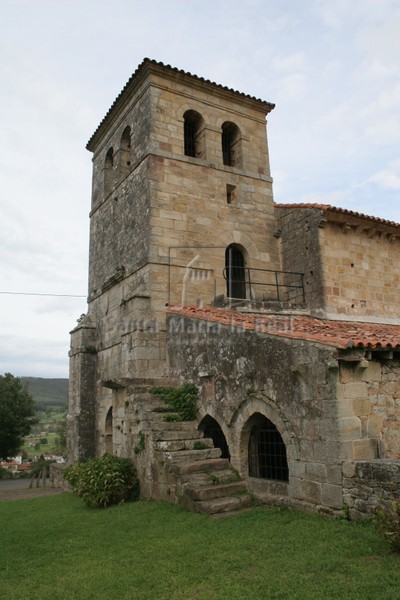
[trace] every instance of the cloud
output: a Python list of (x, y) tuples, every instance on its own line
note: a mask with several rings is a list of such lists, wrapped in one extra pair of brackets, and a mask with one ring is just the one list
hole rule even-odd
[(369, 181), (375, 183), (383, 189), (387, 190), (400, 192), (400, 159), (389, 162), (388, 167), (379, 171), (370, 177)]
[(17, 376), (43, 376), (44, 372), (46, 377), (68, 377), (67, 363), (65, 357), (68, 350), (67, 344), (44, 339), (31, 338), (27, 337), (22, 348), (19, 336), (0, 336), (0, 373), (10, 372)]

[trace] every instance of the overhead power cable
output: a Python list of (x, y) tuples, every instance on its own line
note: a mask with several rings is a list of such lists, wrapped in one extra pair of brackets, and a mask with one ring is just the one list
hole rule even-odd
[(85, 298), (88, 296), (84, 295), (62, 294), (39, 293), (22, 292), (4, 291), (0, 291), (0, 294), (7, 295), (12, 295), (33, 296), (37, 296), (58, 297), (62, 297), (81, 298)]

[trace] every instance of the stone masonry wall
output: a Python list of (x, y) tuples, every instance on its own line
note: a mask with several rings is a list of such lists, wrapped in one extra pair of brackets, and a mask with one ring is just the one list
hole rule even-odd
[(400, 240), (383, 231), (377, 231), (370, 225), (370, 229), (363, 229), (363, 225), (353, 226), (328, 222), (325, 228), (320, 230), (320, 245), (324, 276), (324, 294), (327, 314), (370, 320), (380, 322), (391, 321), (397, 323), (400, 316), (400, 308), (398, 300), (398, 292), (400, 284), (400, 276), (397, 266), (400, 261)]
[(81, 323), (71, 332), (70, 368), (69, 403), (67, 419), (67, 426), (68, 458), (70, 462), (80, 460), (82, 461), (95, 456), (95, 443), (96, 387), (96, 368), (97, 364), (95, 351), (96, 339), (96, 330), (92, 323), (87, 320)]
[(400, 405), (398, 397), (400, 393), (400, 364), (398, 359), (380, 361), (376, 360), (355, 362), (340, 361), (340, 376), (337, 389), (337, 398), (338, 420), (341, 439), (342, 456), (344, 460), (369, 460), (377, 458), (386, 459), (400, 459)]
[[(281, 206), (275, 209), (278, 221), (277, 226), (280, 230), (280, 246), (282, 265), (283, 270), (304, 273), (304, 282), (305, 300), (312, 313), (317, 315), (323, 311), (325, 302), (324, 297), (320, 242), (319, 241), (319, 229), (324, 211), (312, 209), (303, 209), (285, 208)], [(298, 295), (297, 300), (302, 300)]]
[[(201, 404), (198, 417), (199, 421), (208, 414), (220, 424), (228, 443), (232, 464), (248, 482), (249, 486), (258, 497), (281, 502), (311, 510), (339, 511), (342, 507), (342, 480), (339, 436), (335, 407), (337, 369), (331, 369), (333, 350), (309, 343), (233, 329), (229, 326), (170, 316), (168, 320), (168, 349), (171, 374), (183, 381), (193, 381), (201, 388)], [(289, 483), (273, 482), (248, 476), (248, 459), (249, 419), (259, 412), (274, 423), (285, 442), (289, 465)]]
[(400, 461), (391, 459), (381, 459), (373, 461), (345, 462), (343, 465), (343, 499), (348, 508), (350, 519), (363, 519), (371, 517), (374, 511), (379, 504), (392, 500), (399, 501), (400, 479)]

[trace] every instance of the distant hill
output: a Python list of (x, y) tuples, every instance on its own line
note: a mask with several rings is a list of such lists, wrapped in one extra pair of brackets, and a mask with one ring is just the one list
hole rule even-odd
[(21, 382), (26, 384), (29, 391), (32, 395), (39, 409), (43, 409), (49, 407), (59, 408), (61, 410), (67, 410), (68, 404), (68, 379), (55, 379), (47, 378), (25, 377), (20, 377)]

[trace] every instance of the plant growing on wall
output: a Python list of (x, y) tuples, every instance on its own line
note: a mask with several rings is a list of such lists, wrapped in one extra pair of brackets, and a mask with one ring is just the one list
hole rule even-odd
[(392, 501), (390, 502), (382, 503), (376, 510), (373, 517), (372, 522), (378, 533), (384, 537), (389, 543), (395, 552), (400, 552), (400, 502)]
[(136, 500), (139, 495), (139, 482), (136, 470), (132, 462), (128, 459), (106, 454), (99, 458), (91, 459), (84, 463), (75, 463), (66, 468), (64, 472), (64, 477), (71, 485), (75, 494), (83, 499), (88, 506), (95, 507), (105, 507), (123, 502), (127, 500)]
[(198, 394), (198, 388), (192, 383), (186, 383), (176, 388), (166, 388), (158, 387), (152, 389), (152, 393), (161, 397), (164, 401), (177, 415), (177, 419), (168, 419), (169, 415), (166, 416), (166, 420), (175, 420), (190, 421), (195, 419), (196, 415), (196, 409)]

